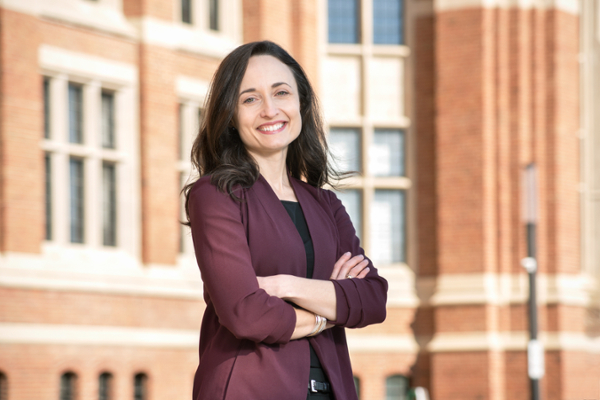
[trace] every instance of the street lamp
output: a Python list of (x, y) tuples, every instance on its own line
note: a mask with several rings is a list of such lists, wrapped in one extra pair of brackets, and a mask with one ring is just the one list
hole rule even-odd
[(528, 375), (530, 379), (531, 387), (531, 400), (539, 400), (540, 396), (539, 381), (543, 376), (545, 372), (544, 361), (544, 349), (537, 337), (538, 332), (537, 319), (536, 286), (537, 260), (536, 255), (536, 235), (537, 213), (537, 180), (535, 163), (532, 163), (526, 166), (524, 174), (524, 220), (526, 227), (527, 249), (527, 257), (523, 258), (521, 262), (522, 266), (526, 269), (529, 277), (529, 301), (528, 305), (529, 313), (529, 324), (530, 338), (527, 349), (528, 367)]

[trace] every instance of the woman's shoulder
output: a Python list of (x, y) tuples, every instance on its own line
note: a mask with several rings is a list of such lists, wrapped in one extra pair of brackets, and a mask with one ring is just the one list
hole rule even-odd
[[(189, 195), (190, 201), (205, 203), (215, 203), (219, 204), (233, 200), (230, 194), (218, 187), (212, 180), (210, 175), (204, 175), (194, 182), (190, 190)], [(233, 191), (236, 196), (240, 198), (241, 191), (239, 187), (234, 187)]]

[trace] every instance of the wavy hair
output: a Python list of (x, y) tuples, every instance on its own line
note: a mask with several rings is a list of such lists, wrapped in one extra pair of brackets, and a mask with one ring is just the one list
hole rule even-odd
[[(211, 183), (237, 200), (234, 190), (234, 186), (251, 187), (259, 177), (260, 173), (258, 165), (246, 149), (233, 122), (239, 95), (240, 88), (249, 60), (253, 56), (266, 55), (273, 56), (290, 68), (298, 87), (302, 125), (300, 134), (288, 147), (286, 166), (291, 176), (305, 181), (311, 185), (319, 188), (327, 184), (334, 186), (343, 174), (338, 173), (328, 162), (329, 153), (318, 102), (314, 91), (303, 69), (294, 58), (280, 46), (270, 41), (260, 41), (242, 45), (234, 50), (222, 61), (213, 78), (205, 105), (205, 115), (191, 151), (191, 163), (201, 176), (211, 175)], [(186, 199), (185, 204), (186, 215), (189, 223), (188, 203), (190, 190), (196, 181), (192, 181), (182, 189)]]

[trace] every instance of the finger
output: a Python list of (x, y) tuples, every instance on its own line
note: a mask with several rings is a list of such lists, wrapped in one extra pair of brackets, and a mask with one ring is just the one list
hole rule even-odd
[[(365, 257), (361, 254), (354, 257), (349, 260), (345, 263), (344, 264), (340, 270), (339, 277), (338, 279), (343, 279), (347, 278), (348, 275), (355, 276), (355, 275), (351, 273), (351, 270), (363, 261)], [(358, 272), (363, 269), (362, 268), (359, 270), (356, 271)]]
[(352, 268), (349, 272), (350, 275), (354, 277), (358, 277), (368, 266), (369, 264), (369, 260), (365, 259), (364, 260)]
[(356, 278), (361, 279), (365, 278), (370, 270), (370, 268), (369, 267), (365, 267), (356, 277)]
[(345, 262), (351, 257), (351, 252), (347, 252), (342, 255), (334, 265), (334, 266), (330, 279), (334, 279), (337, 280), (341, 269)]

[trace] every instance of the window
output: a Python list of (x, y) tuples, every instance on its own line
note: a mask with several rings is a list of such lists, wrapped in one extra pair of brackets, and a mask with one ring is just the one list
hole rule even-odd
[(73, 243), (84, 243), (84, 163), (82, 158), (71, 157), (69, 161), (70, 214), (70, 241)]
[(116, 212), (117, 207), (116, 182), (116, 164), (114, 163), (105, 161), (102, 166), (103, 196), (103, 203), (102, 207), (103, 211), (103, 244), (106, 246), (116, 246), (117, 217)]
[(45, 173), (45, 192), (46, 240), (62, 244), (70, 243), (114, 247), (119, 245), (118, 227), (121, 214), (119, 210), (120, 180), (123, 174), (122, 160), (129, 156), (122, 146), (127, 140), (118, 136), (119, 129), (117, 114), (120, 94), (118, 90), (103, 88), (100, 82), (79, 83), (69, 81), (65, 75), (57, 77), (50, 76), (44, 77), (44, 100), (45, 138), (43, 142)]
[(360, 238), (362, 237), (362, 191), (355, 189), (348, 189), (337, 192), (336, 194), (344, 206), (349, 216), (356, 231), (357, 236)]
[(52, 171), (51, 158), (50, 153), (46, 152), (44, 156), (45, 174), (45, 232), (46, 232), (45, 236), (46, 240), (52, 240), (53, 235), (52, 234), (53, 225), (52, 212)]
[(8, 400), (8, 381), (6, 375), (2, 372), (0, 372), (0, 400)]
[[(366, 253), (377, 266), (409, 267), (409, 243), (407, 239), (410, 225), (407, 215), (412, 183), (409, 147), (411, 131), (406, 98), (409, 49), (404, 44), (403, 34), (405, 17), (403, 0), (376, 0), (370, 1), (328, 0), (328, 39), (323, 67), (323, 94), (321, 98), (329, 126), (328, 142), (333, 158), (333, 166), (340, 171), (357, 171), (357, 175), (345, 181), (338, 195), (350, 216)], [(341, 47), (340, 43), (353, 44)], [(379, 43), (386, 46), (372, 46)]]
[[(192, 172), (192, 166), (190, 161), (192, 145), (199, 131), (203, 118), (203, 110), (199, 101), (184, 100), (180, 103), (179, 108), (178, 140), (179, 150), (179, 159), (177, 172), (180, 178), (180, 188), (182, 188), (190, 181)], [(190, 241), (189, 227), (180, 224), (180, 236), (179, 247), (180, 253), (193, 253)], [(180, 209), (180, 213), (179, 217), (181, 221), (185, 221), (184, 199), (181, 195)]]
[(371, 229), (370, 236), (372, 240), (371, 253), (371, 258), (375, 263), (388, 264), (402, 262), (406, 261), (405, 249), (406, 245), (405, 234), (406, 227), (405, 220), (405, 195), (404, 191), (398, 190), (388, 190), (378, 189), (374, 191), (374, 196), (371, 206)]
[(114, 103), (114, 93), (112, 92), (103, 91), (101, 97), (102, 103), (101, 120), (102, 128), (101, 126), (102, 147), (104, 148), (115, 149), (115, 138)]
[(134, 376), (134, 400), (148, 400), (148, 392), (147, 383), (148, 379), (146, 374), (143, 373), (139, 373)]
[(338, 169), (345, 172), (352, 171), (361, 172), (361, 159), (360, 150), (362, 146), (360, 142), (361, 140), (360, 130), (351, 128), (347, 129), (343, 128), (332, 128), (329, 133), (328, 142), (331, 152), (335, 156), (334, 161)]
[(359, 42), (359, 5), (358, 0), (328, 0), (328, 33), (329, 43), (348, 43), (350, 44)]
[(370, 172), (375, 176), (405, 176), (405, 153), (404, 132), (400, 130), (379, 129), (375, 129), (373, 139), (373, 143), (370, 149)]
[(50, 136), (50, 88), (49, 86), (51, 81), (47, 78), (43, 78), (43, 90), (44, 112), (44, 138), (48, 139)]
[(113, 377), (111, 373), (104, 372), (99, 376), (98, 385), (98, 400), (112, 400), (112, 383)]
[(60, 400), (77, 400), (77, 395), (76, 391), (77, 387), (77, 377), (75, 373), (71, 372), (66, 372), (61, 376), (60, 385)]
[(192, 24), (192, 0), (181, 0), (181, 20), (183, 23)]
[(386, 378), (386, 400), (407, 400), (408, 384), (408, 379), (401, 375), (394, 375)]
[(403, 0), (373, 0), (373, 41), (375, 44), (394, 45), (404, 44), (403, 25)]
[(210, 30), (219, 31), (219, 0), (209, 0), (209, 28)]
[(74, 83), (69, 83), (68, 90), (68, 94), (69, 104), (68, 108), (69, 118), (69, 143), (83, 144), (83, 99), (82, 86)]

